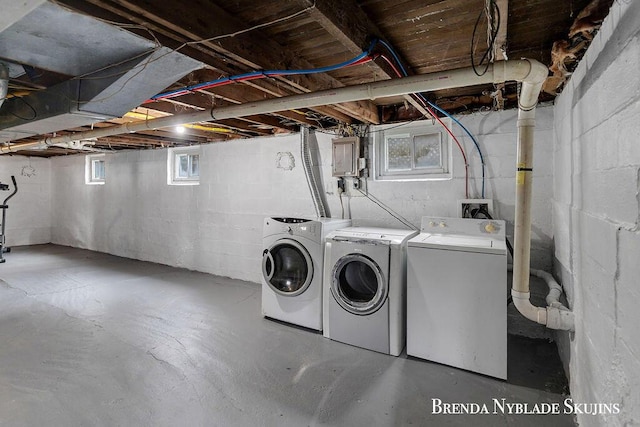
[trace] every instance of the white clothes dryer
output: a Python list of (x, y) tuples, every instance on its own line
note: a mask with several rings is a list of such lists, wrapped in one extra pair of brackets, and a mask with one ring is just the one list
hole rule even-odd
[(423, 217), (422, 222), (422, 233), (408, 241), (407, 288), (407, 355), (416, 357), (503, 379), (507, 378), (507, 251), (505, 240), (505, 222), (497, 220)]
[(264, 220), (263, 236), (262, 283), (262, 310), (263, 316), (319, 331), (322, 331), (322, 281), (324, 250), (324, 241), (326, 234), (339, 228), (347, 227), (351, 224), (351, 220), (324, 218), (303, 218), (269, 217)]
[(327, 236), (325, 250), (323, 335), (327, 338), (374, 351), (398, 356), (405, 347), (406, 265), (406, 241), (419, 233), (414, 230), (405, 230), (362, 227), (350, 227), (333, 232)]

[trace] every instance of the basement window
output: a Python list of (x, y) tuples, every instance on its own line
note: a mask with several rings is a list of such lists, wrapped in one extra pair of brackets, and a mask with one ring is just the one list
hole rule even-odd
[(100, 185), (105, 184), (105, 154), (93, 154), (91, 155), (87, 155), (85, 159), (85, 183), (91, 185)]
[(451, 145), (448, 134), (442, 126), (433, 124), (429, 122), (419, 122), (404, 126), (393, 125), (378, 128), (374, 137), (374, 171), (376, 180), (400, 181), (419, 180), (442, 180), (451, 178)]
[(200, 150), (199, 146), (190, 147), (170, 148), (168, 152), (167, 169), (168, 185), (199, 185), (199, 173), (200, 161), (199, 163)]

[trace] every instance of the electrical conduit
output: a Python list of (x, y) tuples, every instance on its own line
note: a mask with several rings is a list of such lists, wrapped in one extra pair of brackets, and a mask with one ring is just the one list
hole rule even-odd
[(322, 189), (314, 172), (311, 157), (311, 151), (309, 141), (310, 132), (308, 126), (301, 126), (301, 155), (304, 172), (311, 194), (317, 216), (323, 218), (328, 216), (326, 207), (321, 194)]

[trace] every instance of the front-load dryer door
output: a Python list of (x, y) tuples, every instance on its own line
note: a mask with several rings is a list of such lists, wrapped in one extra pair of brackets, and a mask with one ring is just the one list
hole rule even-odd
[(265, 281), (272, 290), (281, 295), (288, 296), (296, 296), (302, 294), (309, 286), (312, 280), (314, 272), (312, 260), (308, 252), (303, 245), (292, 239), (280, 239), (269, 248), (264, 251), (263, 255), (262, 270)]
[(366, 250), (348, 253), (342, 256), (336, 261), (332, 270), (331, 281), (331, 292), (336, 301), (344, 310), (357, 315), (369, 315), (379, 310), (383, 305), (388, 295), (388, 282), (386, 277), (388, 273), (389, 251), (388, 245), (367, 245)]

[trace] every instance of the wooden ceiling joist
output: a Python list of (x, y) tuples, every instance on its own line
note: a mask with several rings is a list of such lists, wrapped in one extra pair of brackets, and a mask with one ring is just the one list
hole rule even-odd
[[(259, 70), (288, 70), (325, 67), (353, 58), (368, 48), (374, 38), (390, 42), (400, 59), (393, 58), (380, 43), (373, 52), (375, 60), (356, 66), (333, 69), (329, 72), (303, 75), (271, 75), (190, 92), (176, 97), (142, 104), (134, 110), (139, 116), (94, 123), (95, 128), (113, 126), (125, 120), (145, 120), (146, 115), (159, 117), (197, 111), (211, 111), (203, 120), (186, 129), (182, 136), (170, 128), (131, 133), (93, 141), (96, 148), (110, 150), (164, 147), (293, 132), (302, 124), (314, 127), (331, 127), (339, 123), (387, 123), (420, 118), (427, 113), (423, 101), (410, 96), (392, 96), (380, 99), (319, 106), (308, 109), (281, 111), (228, 120), (216, 120), (216, 109), (293, 95), (398, 78), (400, 61), (408, 74), (425, 74), (471, 66), (472, 54), (477, 63), (484, 54), (487, 44), (487, 20), (483, 12), (489, 0), (339, 0), (255, 0), (169, 2), (153, 0), (51, 0), (57, 5), (65, 6), (146, 38), (201, 62), (205, 67), (188, 74), (166, 90), (177, 89)], [(492, 0), (500, 12), (500, 26), (494, 45), (495, 60), (501, 59), (505, 50), (510, 58), (527, 57), (550, 65), (553, 42), (565, 37), (577, 13), (590, 4), (591, 0), (556, 1), (548, 0), (528, 0), (524, 2)], [(431, 92), (428, 99), (451, 112), (474, 111), (493, 104), (494, 85), (487, 84)], [(45, 91), (74, 77), (53, 73), (35, 64), (31, 72), (13, 79), (7, 98), (25, 96), (18, 91)], [(45, 156), (83, 152), (72, 148), (51, 147), (46, 150), (22, 152)], [(503, 89), (506, 109), (515, 105), (517, 86), (507, 83)], [(96, 56), (120, 48), (106, 40), (103, 47), (96, 49)], [(38, 135), (19, 142), (39, 141), (48, 135)], [(59, 135), (77, 131), (72, 128), (55, 132)], [(470, 46), (475, 31), (476, 49)], [(601, 0), (610, 6), (613, 0)]]
[[(369, 18), (354, 0), (297, 0), (301, 7), (310, 8), (310, 14), (322, 27), (352, 53), (356, 54), (367, 48), (374, 38), (384, 39), (382, 32)], [(395, 71), (383, 60), (375, 61), (375, 79), (388, 78), (397, 78)], [(403, 97), (425, 115), (429, 114), (424, 107), (408, 94)], [(406, 66), (407, 62), (397, 54), (407, 70), (411, 68)]]
[[(186, 8), (180, 3), (143, 0), (134, 3), (126, 0), (90, 0), (86, 1), (64, 0), (64, 3), (79, 10), (86, 10), (86, 2), (145, 27), (159, 35), (168, 37), (181, 44), (198, 41), (197, 46), (202, 46), (218, 54), (218, 58), (212, 55), (206, 63), (218, 68), (221, 62), (235, 63), (237, 67), (236, 71), (225, 70), (231, 74), (263, 69), (301, 69), (314, 68), (313, 64), (308, 62), (264, 35), (258, 30), (232, 37), (226, 37), (215, 41), (201, 41), (219, 35), (235, 33), (246, 29), (246, 25), (213, 3), (208, 4), (206, 8)], [(280, 96), (344, 86), (339, 81), (326, 74), (313, 74), (278, 78), (283, 87), (288, 86)], [(371, 101), (359, 101), (333, 106), (349, 116), (366, 123), (379, 123), (377, 107)], [(339, 115), (336, 119), (340, 120), (344, 118)], [(212, 34), (211, 29), (215, 29), (216, 33)]]

